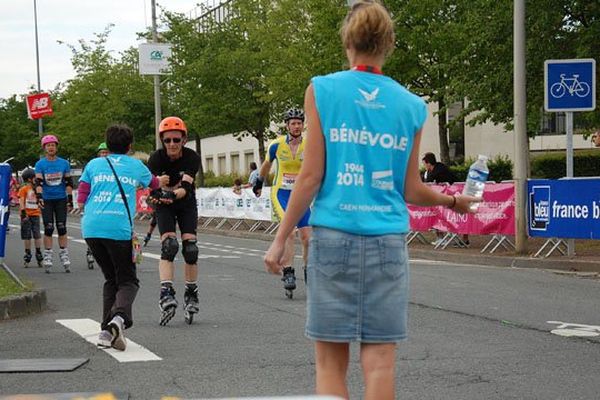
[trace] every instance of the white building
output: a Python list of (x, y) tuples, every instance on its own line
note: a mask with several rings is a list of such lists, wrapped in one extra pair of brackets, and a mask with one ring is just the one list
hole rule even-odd
[[(260, 160), (257, 140), (253, 137), (247, 136), (238, 140), (231, 134), (201, 139), (202, 162), (204, 171), (211, 171), (218, 175), (234, 173), (245, 174), (249, 171), (248, 165), (253, 161), (259, 164)], [(510, 159), (514, 159), (514, 135), (512, 131), (505, 131), (503, 126), (488, 123), (471, 127), (466, 124), (464, 138), (465, 158), (477, 158), (477, 154), (484, 154), (492, 158), (498, 155), (507, 155)], [(551, 114), (548, 120), (544, 121), (543, 128), (546, 132), (530, 139), (530, 151), (566, 150), (566, 135), (554, 132), (564, 132), (564, 114)], [(438, 117), (433, 113), (437, 112), (437, 104), (429, 104), (429, 117), (425, 123), (423, 131), (423, 136), (420, 148), (420, 153), (431, 152), (439, 156), (440, 150), (438, 135)], [(573, 138), (574, 149), (585, 149), (594, 147), (590, 141), (584, 139), (583, 135), (575, 134)], [(186, 144), (190, 148), (195, 149), (195, 141)]]

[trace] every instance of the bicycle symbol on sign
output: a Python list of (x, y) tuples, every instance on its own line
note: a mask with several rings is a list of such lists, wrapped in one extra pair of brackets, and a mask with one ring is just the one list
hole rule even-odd
[(580, 75), (578, 74), (573, 74), (571, 78), (565, 78), (565, 74), (560, 74), (561, 81), (555, 83), (550, 87), (550, 91), (551, 95), (555, 98), (561, 98), (568, 92), (570, 96), (576, 95), (581, 98), (587, 97), (590, 92), (590, 87), (588, 83), (584, 82), (580, 82), (578, 79)]

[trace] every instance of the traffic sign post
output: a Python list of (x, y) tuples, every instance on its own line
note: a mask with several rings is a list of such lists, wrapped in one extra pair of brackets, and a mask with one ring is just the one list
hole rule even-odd
[[(582, 111), (594, 111), (596, 104), (596, 64), (595, 59), (567, 59), (563, 60), (546, 60), (544, 64), (544, 107), (546, 112), (566, 112), (566, 178), (573, 178), (573, 112)], [(568, 256), (574, 256), (574, 241), (570, 239), (567, 246)]]

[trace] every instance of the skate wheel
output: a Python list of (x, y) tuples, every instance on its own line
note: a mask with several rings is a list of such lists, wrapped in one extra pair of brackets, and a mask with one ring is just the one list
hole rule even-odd
[(166, 326), (168, 322), (172, 319), (175, 314), (176, 309), (173, 306), (173, 308), (163, 311), (160, 319), (159, 324), (161, 326)]
[(287, 298), (289, 299), (293, 299), (293, 291), (291, 290), (286, 290), (286, 294), (285, 292)]
[(88, 269), (93, 270), (94, 268), (94, 263), (88, 263)]
[(24, 268), (28, 268), (29, 264), (28, 266), (28, 263), (24, 263)]
[(187, 312), (186, 310), (185, 315), (185, 320), (188, 325), (191, 325), (193, 321), (193, 313)]

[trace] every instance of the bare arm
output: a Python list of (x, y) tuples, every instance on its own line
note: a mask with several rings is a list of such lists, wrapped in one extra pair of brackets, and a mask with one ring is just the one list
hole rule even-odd
[(268, 159), (265, 159), (265, 160), (262, 164), (259, 171), (259, 177), (266, 178), (270, 172), (270, 171), (272, 164)]
[(26, 210), (25, 198), (21, 196), (19, 196), (19, 208), (21, 212)]

